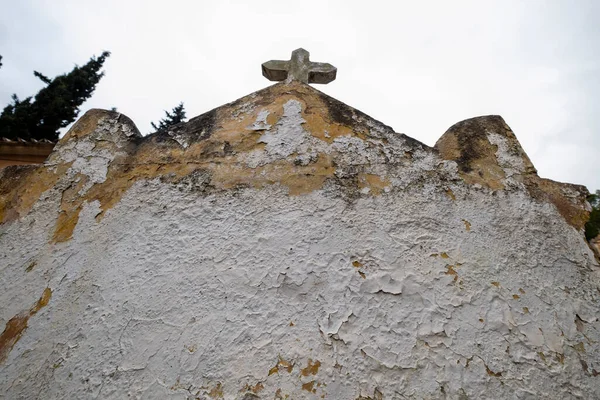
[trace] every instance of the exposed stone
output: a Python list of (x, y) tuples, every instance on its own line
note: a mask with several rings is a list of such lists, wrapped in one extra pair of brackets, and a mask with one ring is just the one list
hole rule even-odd
[(536, 170), (511, 129), (500, 116), (483, 116), (462, 121), (452, 126), (435, 144), (435, 148), (444, 159), (456, 161), (460, 175), (467, 183), (484, 186), (494, 190), (525, 187), (533, 198), (554, 204), (565, 220), (578, 229), (583, 227), (588, 217), (586, 202), (587, 189), (583, 186), (560, 183), (538, 177)]
[(435, 147), (443, 158), (457, 162), (461, 176), (469, 183), (484, 185), (492, 189), (504, 189), (507, 179), (517, 179), (526, 175), (535, 174), (536, 170), (511, 130), (501, 117), (492, 115), (465, 120), (453, 125), (437, 142)]

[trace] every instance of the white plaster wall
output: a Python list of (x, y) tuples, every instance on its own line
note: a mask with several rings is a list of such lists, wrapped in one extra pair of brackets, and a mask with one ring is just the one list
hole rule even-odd
[[(204, 195), (194, 185), (161, 183), (159, 179), (139, 182), (97, 223), (98, 203), (85, 204), (71, 241), (49, 245), (61, 191), (52, 188), (20, 222), (0, 226), (0, 322), (4, 325), (9, 318), (34, 304), (47, 286), (53, 291), (50, 303), (29, 320), (29, 326), (0, 367), (0, 398), (141, 398), (146, 399), (263, 398), (401, 399), (600, 398), (600, 340), (598, 268), (580, 232), (568, 225), (552, 205), (533, 201), (523, 190), (491, 192), (462, 185), (451, 186), (457, 200), (450, 199), (438, 185), (424, 183), (380, 195), (347, 200), (331, 185), (307, 195), (290, 197), (280, 186)], [(23, 272), (33, 259), (38, 263), (31, 272)]]
[[(71, 139), (62, 141), (44, 168), (68, 170), (19, 220), (0, 224), (0, 326), (7, 326), (0, 336), (0, 398), (213, 399), (539, 399), (600, 398), (600, 270), (581, 232), (570, 226), (550, 201), (534, 199), (523, 182), (526, 167), (518, 142), (488, 130), (485, 137), (494, 147), (504, 189), (493, 191), (479, 184), (467, 185), (459, 174), (456, 163), (363, 115), (348, 113), (366, 133), (362, 138), (349, 132), (328, 142), (306, 129), (308, 118), (329, 111), (310, 100), (314, 89), (298, 87), (297, 98), (281, 101), (282, 110), (264, 100), (287, 87), (275, 86), (219, 109), (216, 126), (190, 121), (202, 134), (189, 129), (165, 134), (182, 146), (178, 158), (169, 159), (172, 172), (192, 162), (212, 160), (182, 180), (143, 179), (141, 173), (127, 177), (137, 181), (99, 219), (101, 203), (81, 199), (96, 185), (123, 178), (116, 166), (135, 167), (156, 160), (171, 147), (139, 138), (133, 123), (115, 113), (97, 112), (83, 122)], [(335, 161), (335, 171), (314, 192), (293, 196), (287, 186), (263, 183), (278, 179), (277, 171), (314, 165), (323, 154)], [(193, 159), (199, 140), (230, 141), (227, 118), (239, 119), (241, 130), (260, 131), (255, 148), (219, 158)], [(227, 187), (218, 169), (227, 162), (253, 170), (271, 164), (259, 188)], [(71, 239), (61, 242), (53, 239), (61, 206), (64, 214), (79, 200), (83, 205)], [(12, 346), (6, 346), (11, 320), (35, 308)], [(86, 175), (88, 180), (74, 198), (64, 194)], [(36, 307), (48, 287), (53, 293), (45, 307)], [(271, 125), (265, 103), (282, 116)], [(577, 198), (581, 194), (564, 184), (560, 194)], [(323, 124), (324, 138), (340, 123)], [(374, 180), (360, 188), (360, 175)], [(138, 151), (148, 158), (127, 158)]]

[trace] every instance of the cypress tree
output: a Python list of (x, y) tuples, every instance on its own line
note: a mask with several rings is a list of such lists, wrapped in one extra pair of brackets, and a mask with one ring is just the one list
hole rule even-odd
[(50, 79), (38, 71), (34, 71), (34, 75), (46, 85), (34, 97), (30, 97), (20, 100), (15, 93), (12, 97), (12, 103), (6, 106), (0, 115), (0, 137), (31, 139), (48, 139), (54, 141), (58, 139), (59, 129), (67, 126), (76, 119), (80, 111), (79, 107), (92, 95), (97, 84), (104, 75), (101, 69), (106, 59), (110, 56), (110, 52), (104, 51), (99, 58), (92, 57), (83, 67), (75, 66), (71, 72)]

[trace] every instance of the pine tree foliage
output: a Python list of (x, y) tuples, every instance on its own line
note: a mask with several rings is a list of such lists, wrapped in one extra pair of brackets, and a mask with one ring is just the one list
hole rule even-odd
[(585, 235), (587, 240), (590, 240), (596, 237), (600, 234), (600, 190), (596, 190), (595, 194), (592, 194), (588, 197), (588, 201), (592, 207), (592, 210), (590, 214), (589, 219), (585, 226)]
[(75, 66), (71, 72), (56, 77), (52, 79), (35, 70), (34, 75), (47, 85), (34, 96), (20, 100), (15, 93), (12, 97), (12, 102), (4, 108), (0, 116), (0, 137), (30, 139), (48, 139), (54, 141), (58, 139), (59, 129), (67, 126), (76, 119), (80, 111), (79, 107), (93, 94), (97, 84), (105, 74), (101, 70), (106, 59), (111, 55), (106, 50), (98, 58), (92, 57), (83, 67)]
[(158, 125), (152, 122), (150, 122), (155, 131), (163, 130), (184, 121), (186, 118), (186, 113), (184, 109), (184, 105), (182, 101), (179, 105), (173, 108), (171, 112), (165, 111), (166, 117), (159, 121)]
[(48, 85), (51, 83), (51, 79), (50, 79), (44, 75), (37, 71), (34, 71), (34, 76), (38, 77), (41, 80), (46, 84)]

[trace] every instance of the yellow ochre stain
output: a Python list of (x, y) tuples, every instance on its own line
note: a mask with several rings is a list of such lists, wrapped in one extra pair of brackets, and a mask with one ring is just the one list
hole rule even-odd
[(446, 265), (447, 270), (445, 273), (446, 275), (450, 275), (454, 276), (453, 281), (457, 281), (458, 277), (458, 274), (456, 270), (454, 270), (454, 266), (452, 265)]
[(53, 168), (43, 165), (36, 168), (31, 167), (20, 169), (8, 177), (6, 173), (0, 181), (0, 223), (10, 222), (18, 219), (26, 215), (44, 192), (52, 188), (70, 167), (73, 163), (64, 163)]
[[(469, 172), (460, 168), (458, 172), (465, 182), (469, 184), (479, 184), (495, 190), (504, 188), (503, 180), (505, 177), (505, 172), (497, 163), (495, 154), (496, 152), (495, 146), (491, 145), (486, 138), (474, 138), (471, 142), (471, 146), (481, 149), (477, 158), (469, 159)], [(463, 155), (463, 150), (458, 140), (457, 132), (452, 132), (448, 131), (439, 139), (435, 146), (442, 157), (447, 160), (459, 161)]]
[(316, 375), (318, 371), (321, 364), (320, 361), (316, 360), (314, 362), (309, 357), (307, 367), (301, 369), (301, 375), (304, 376), (312, 375)]
[(462, 220), (465, 226), (465, 228), (467, 232), (471, 230), (471, 223), (465, 219)]
[(209, 393), (208, 392), (208, 396), (214, 399), (220, 399), (224, 397), (222, 384), (220, 382), (218, 383), (217, 383), (215, 387), (211, 389)]
[(303, 384), (302, 385), (302, 389), (312, 393), (316, 392), (316, 389), (314, 389), (315, 382), (314, 380)]
[(263, 386), (262, 382), (258, 382), (253, 386), (246, 384), (242, 390), (239, 391), (243, 392), (247, 392), (249, 391), (256, 394), (260, 392), (260, 391), (264, 389), (264, 384)]
[[(100, 212), (95, 218), (100, 222), (107, 211), (119, 203), (122, 197), (136, 181), (160, 178), (166, 182), (176, 184), (190, 175), (199, 171), (206, 175), (211, 188), (225, 190), (246, 187), (258, 188), (278, 184), (287, 189), (290, 196), (299, 196), (321, 189), (327, 180), (333, 178), (336, 170), (333, 154), (323, 152), (307, 165), (295, 165), (293, 156), (264, 163), (253, 168), (248, 166), (248, 153), (253, 152), (264, 153), (266, 144), (260, 141), (264, 131), (250, 129), (262, 111), (268, 111), (267, 122), (275, 130), (283, 115), (284, 105), (292, 99), (301, 103), (302, 128), (310, 135), (331, 144), (337, 137), (357, 137), (364, 141), (369, 135), (368, 130), (352, 125), (348, 126), (332, 117), (331, 107), (319, 93), (302, 85), (293, 84), (276, 86), (217, 109), (210, 135), (204, 139), (193, 142), (187, 148), (171, 143), (159, 146), (152, 139), (143, 141), (128, 153), (119, 155), (109, 163), (106, 179), (100, 183), (90, 184), (88, 176), (80, 175), (76, 184), (64, 190), (52, 237), (52, 243), (65, 242), (71, 238), (85, 203), (96, 201), (100, 203)], [(11, 179), (4, 179), (0, 184), (0, 222), (12, 221), (26, 214), (44, 191), (51, 189), (73, 164), (60, 162), (59, 153), (51, 155), (56, 164), (18, 170)], [(89, 112), (77, 122), (60, 142), (92, 140), (90, 136), (98, 129), (100, 120), (106, 116), (106, 111)], [(356, 184), (361, 187), (367, 187), (372, 195), (379, 195), (391, 185), (387, 177), (368, 173), (359, 173)], [(96, 141), (93, 146), (115, 152), (110, 143)]]
[(7, 322), (4, 330), (0, 336), (0, 364), (5, 361), (12, 348), (18, 341), (28, 326), (28, 322), (29, 318), (36, 314), (39, 310), (48, 304), (52, 295), (52, 292), (50, 288), (45, 288), (39, 300), (30, 309), (15, 316)]
[(279, 358), (277, 364), (272, 368), (269, 370), (268, 375), (269, 376), (276, 373), (279, 373), (281, 368), (285, 370), (289, 373), (291, 373), (293, 369), (294, 365), (290, 362), (280, 357)]
[(453, 191), (449, 188), (448, 187), (445, 191), (445, 193), (451, 200), (456, 201), (456, 197)]

